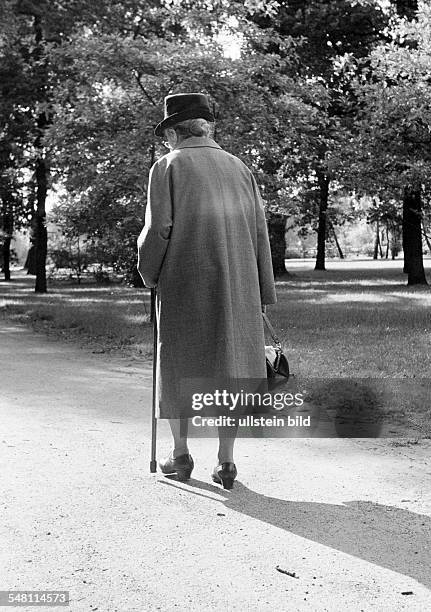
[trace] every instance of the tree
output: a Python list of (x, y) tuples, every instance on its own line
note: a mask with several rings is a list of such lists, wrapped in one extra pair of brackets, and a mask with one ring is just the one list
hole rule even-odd
[(5, 281), (11, 281), (10, 263), (11, 259), (11, 244), (14, 230), (21, 228), (27, 219), (28, 212), (26, 208), (23, 196), (23, 186), (16, 173), (16, 169), (10, 159), (10, 153), (4, 146), (5, 143), (0, 142), (0, 170), (1, 174), (0, 187), (0, 242), (2, 245), (2, 265)]
[(373, 258), (378, 260), (378, 256), (383, 257), (382, 245), (384, 234), (386, 241), (386, 259), (388, 258), (390, 250), (392, 259), (394, 259), (398, 253), (399, 249), (401, 229), (402, 225), (402, 217), (399, 212), (397, 202), (393, 200), (386, 201), (382, 201), (377, 198), (373, 198), (373, 203), (368, 212), (368, 222), (375, 225), (376, 231), (375, 236), (374, 253)]
[[(367, 56), (370, 50), (382, 36), (387, 17), (375, 2), (364, 0), (360, 2), (349, 0), (292, 0), (277, 3), (273, 15), (268, 15), (263, 9), (250, 13), (250, 20), (264, 29), (269, 28), (275, 29), (279, 36), (269, 40), (264, 48), (267, 52), (284, 54), (279, 45), (279, 39), (285, 36), (291, 37), (295, 44), (296, 61), (295, 66), (298, 94), (304, 103), (315, 108), (320, 119), (320, 129), (312, 131), (315, 126), (304, 123), (305, 139), (300, 133), (293, 149), (286, 149), (285, 158), (299, 148), (298, 163), (289, 162), (285, 164), (292, 176), (296, 178), (301, 190), (305, 188), (304, 198), (309, 202), (310, 186), (313, 191), (318, 205), (317, 216), (317, 248), (316, 269), (325, 270), (325, 244), (327, 233), (327, 216), (333, 183), (337, 194), (340, 187), (337, 178), (337, 168), (333, 162), (346, 140), (346, 133), (351, 129), (356, 113), (353, 94), (350, 83), (358, 65), (355, 60)], [(310, 97), (311, 83), (315, 85), (315, 93)]]
[[(403, 194), (403, 238), (404, 260), (404, 272), (409, 273), (408, 284), (426, 284), (426, 279), (423, 264), (422, 239), (421, 227), (422, 211), (422, 198), (421, 187), (418, 185), (406, 185)], [(418, 9), (418, 4), (417, 0), (396, 0), (396, 6), (399, 16), (411, 20), (415, 19)]]
[(51, 59), (52, 50), (60, 47), (78, 31), (90, 33), (114, 31), (133, 36), (146, 22), (151, 21), (153, 28), (158, 28), (167, 16), (167, 10), (161, 15), (157, 13), (158, 2), (139, 0), (101, 0), (96, 3), (85, 0), (58, 0), (54, 3), (44, 0), (7, 0), (2, 6), (1, 36), (6, 42), (2, 49), (2, 57), (11, 53), (19, 58), (20, 66), (18, 87), (22, 95), (15, 97), (12, 91), (4, 92), (9, 101), (13, 101), (14, 109), (11, 116), (26, 115), (27, 123), (26, 149), (28, 165), (34, 176), (35, 191), (33, 221), (36, 258), (36, 292), (45, 293), (47, 288), (45, 267), (47, 248), (46, 213), (46, 199), (50, 181), (50, 161), (45, 145), (45, 135), (53, 121), (53, 92), (60, 78), (67, 78), (65, 74), (55, 72)]
[(241, 157), (254, 171), (264, 197), (269, 207), (277, 207), (276, 194), (282, 182), (267, 170), (271, 160), (276, 153), (287, 117), (280, 97), (272, 97), (270, 87), (278, 86), (284, 92), (289, 86), (289, 77), (274, 69), (280, 58), (254, 51), (252, 55), (237, 62), (224, 56), (219, 44), (213, 37), (201, 40), (194, 27), (190, 34), (184, 33), (173, 40), (169, 32), (145, 30), (145, 36), (105, 34), (89, 37), (83, 31), (51, 55), (58, 74), (67, 73), (69, 79), (61, 80), (55, 92), (55, 118), (48, 131), (46, 142), (49, 146), (56, 180), (61, 182), (70, 196), (65, 206), (80, 207), (87, 218), (87, 231), (90, 238), (106, 248), (118, 268), (130, 277), (136, 268), (135, 241), (142, 226), (148, 174), (156, 156), (167, 152), (154, 137), (153, 127), (160, 119), (164, 97), (169, 93), (184, 90), (203, 90), (211, 97), (217, 117), (217, 138), (222, 146)]
[(31, 217), (31, 209), (26, 198), (26, 193), (29, 187), (29, 182), (25, 177), (24, 171), (26, 150), (26, 143), (29, 126), (28, 116), (25, 109), (16, 103), (25, 99), (28, 94), (28, 85), (25, 80), (23, 70), (23, 64), (18, 53), (9, 47), (7, 38), (4, 38), (0, 50), (1, 61), (0, 66), (0, 240), (2, 244), (2, 262), (5, 280), (10, 280), (10, 248), (14, 230), (26, 225)]
[(403, 239), (405, 270), (408, 274), (408, 284), (427, 284), (423, 266), (421, 221), (424, 195), (429, 191), (431, 175), (430, 153), (431, 135), (428, 127), (431, 121), (430, 86), (428, 73), (431, 56), (431, 48), (427, 34), (431, 21), (431, 11), (425, 6), (414, 22), (399, 21), (394, 24), (391, 40), (375, 49), (371, 55), (369, 66), (365, 67), (357, 88), (357, 94), (360, 101), (362, 116), (358, 138), (353, 144), (351, 169), (356, 171), (358, 188), (378, 194), (383, 201), (397, 200), (403, 202)]

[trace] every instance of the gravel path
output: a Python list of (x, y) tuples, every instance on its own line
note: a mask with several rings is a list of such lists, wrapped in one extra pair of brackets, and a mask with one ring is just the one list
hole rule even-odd
[[(214, 440), (191, 440), (196, 467), (188, 485), (148, 473), (151, 372), (135, 361), (93, 354), (34, 333), (23, 327), (3, 322), (0, 331), (0, 451), (1, 513), (0, 590), (69, 589), (71, 611), (138, 612), (157, 610), (320, 611), (337, 612), (431, 610), (431, 440), (412, 445), (386, 440), (348, 440), (326, 439), (264, 440), (242, 439), (237, 442), (238, 483), (232, 492), (225, 492), (209, 482), (216, 449)], [(160, 424), (160, 454), (170, 449), (166, 423)]]

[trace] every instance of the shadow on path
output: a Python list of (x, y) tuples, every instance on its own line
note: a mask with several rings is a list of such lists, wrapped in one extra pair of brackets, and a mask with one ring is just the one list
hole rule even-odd
[[(427, 587), (431, 589), (431, 517), (392, 506), (388, 506), (369, 501), (350, 501), (340, 505), (315, 502), (290, 501), (259, 494), (237, 481), (233, 490), (229, 492), (222, 490), (218, 487), (193, 478), (187, 483), (190, 488), (186, 488), (170, 480), (165, 479), (160, 482), (211, 499), (215, 492), (220, 494), (220, 503), (225, 507), (299, 536), (364, 560), (390, 570), (413, 578)], [(204, 491), (211, 492), (211, 496), (206, 495)]]

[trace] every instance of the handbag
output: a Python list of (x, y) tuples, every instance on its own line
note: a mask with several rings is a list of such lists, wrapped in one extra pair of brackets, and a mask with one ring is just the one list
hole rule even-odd
[(283, 351), (281, 343), (265, 312), (262, 312), (263, 319), (271, 335), (274, 345), (265, 346), (265, 352), (267, 372), (267, 378), (272, 379), (278, 377), (282, 377), (287, 380), (289, 378), (290, 374), (288, 361)]

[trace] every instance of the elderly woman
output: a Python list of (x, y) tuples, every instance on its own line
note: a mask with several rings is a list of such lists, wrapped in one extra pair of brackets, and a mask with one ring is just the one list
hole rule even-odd
[[(262, 307), (276, 301), (268, 235), (264, 211), (256, 182), (249, 169), (237, 158), (225, 151), (211, 138), (213, 117), (205, 94), (173, 94), (165, 99), (165, 118), (155, 129), (156, 135), (164, 136), (171, 151), (156, 162), (150, 172), (145, 224), (138, 240), (138, 269), (147, 287), (157, 287), (156, 313), (158, 325), (156, 380), (158, 418), (169, 418), (175, 446), (172, 453), (160, 466), (164, 474), (176, 474), (181, 481), (190, 477), (194, 464), (188, 448), (186, 419), (190, 414), (180, 400), (183, 381), (195, 379), (261, 379), (266, 377)], [(213, 481), (231, 489), (237, 473), (233, 453), (235, 431), (220, 427), (218, 460), (212, 475)]]

